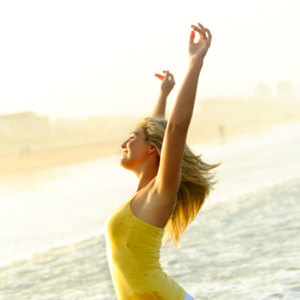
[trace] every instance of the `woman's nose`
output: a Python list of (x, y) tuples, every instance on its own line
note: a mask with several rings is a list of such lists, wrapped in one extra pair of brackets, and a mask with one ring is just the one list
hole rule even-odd
[(126, 148), (127, 142), (127, 140), (121, 144), (121, 148)]

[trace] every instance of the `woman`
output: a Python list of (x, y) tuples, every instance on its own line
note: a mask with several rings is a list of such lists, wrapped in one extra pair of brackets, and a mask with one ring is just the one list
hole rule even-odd
[[(185, 143), (193, 110), (199, 73), (202, 67), (204, 58), (210, 45), (212, 36), (209, 30), (198, 23), (198, 26), (192, 26), (189, 42), (189, 68), (178, 95), (168, 121), (164, 117), (167, 96), (175, 83), (171, 73), (164, 71), (165, 75), (156, 74), (162, 81), (160, 96), (151, 117), (143, 118), (131, 133), (129, 138), (121, 145), (123, 152), (120, 164), (125, 168), (135, 173), (139, 180), (136, 192), (131, 199), (116, 210), (106, 221), (106, 241), (108, 262), (116, 294), (119, 300), (145, 300), (149, 299), (166, 300), (180, 300), (193, 299), (181, 286), (163, 271), (159, 262), (159, 257), (162, 239), (164, 246), (171, 238), (176, 248), (183, 233), (196, 216), (215, 182), (210, 181), (213, 176), (208, 172), (220, 164), (209, 165), (203, 162), (199, 156), (193, 154)], [(200, 36), (199, 41), (195, 43), (195, 35), (196, 31)]]

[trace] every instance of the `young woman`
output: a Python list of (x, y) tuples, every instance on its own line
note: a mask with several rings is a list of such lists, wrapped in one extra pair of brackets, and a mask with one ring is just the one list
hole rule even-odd
[[(192, 25), (189, 42), (189, 66), (168, 121), (164, 117), (167, 97), (175, 84), (173, 75), (164, 70), (165, 76), (156, 73), (157, 77), (163, 80), (160, 95), (151, 117), (147, 117), (141, 120), (130, 134), (129, 138), (122, 143), (123, 154), (120, 162), (121, 166), (135, 173), (138, 178), (138, 184), (135, 194), (125, 203), (111, 214), (105, 224), (106, 228), (105, 232), (108, 262), (116, 294), (119, 300), (180, 300), (193, 299), (179, 284), (164, 272), (159, 261), (161, 243), (166, 244), (171, 238), (176, 248), (183, 233), (196, 216), (214, 184), (210, 170), (217, 167), (220, 163), (211, 165), (202, 161), (199, 155), (194, 155), (185, 142), (193, 111), (198, 79), (204, 58), (211, 43), (212, 36), (209, 30), (199, 23), (197, 27)], [(196, 31), (199, 35), (199, 41), (195, 42)]]

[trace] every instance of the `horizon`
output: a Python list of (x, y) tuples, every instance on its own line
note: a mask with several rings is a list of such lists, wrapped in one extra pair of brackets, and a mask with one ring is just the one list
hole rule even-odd
[[(50, 123), (53, 123), (61, 121), (87, 121), (93, 118), (106, 118), (129, 117), (137, 119), (149, 115), (152, 111), (144, 112), (140, 111), (139, 113), (135, 114), (129, 113), (125, 111), (117, 111), (116, 113), (108, 114), (97, 114), (95, 113), (87, 115), (77, 116), (62, 116), (56, 117), (46, 113), (41, 113), (37, 111), (33, 110), (22, 110), (18, 111), (4, 113), (0, 113), (0, 119), (8, 117), (8, 118), (19, 115), (26, 114), (33, 114), (37, 117), (45, 117), (49, 119)], [(200, 113), (201, 115), (201, 102), (204, 103), (203, 105), (219, 103), (224, 103), (233, 104), (241, 103), (239, 104), (250, 105), (269, 104), (271, 105), (276, 104), (281, 106), (286, 104), (287, 105), (300, 105), (300, 98), (298, 101), (281, 99), (282, 98), (255, 98), (257, 97), (249, 98), (235, 98), (207, 97), (202, 99), (198, 99), (199, 105), (194, 106), (194, 111), (193, 115)], [(173, 107), (167, 105), (165, 113), (167, 118), (170, 113), (172, 108)]]

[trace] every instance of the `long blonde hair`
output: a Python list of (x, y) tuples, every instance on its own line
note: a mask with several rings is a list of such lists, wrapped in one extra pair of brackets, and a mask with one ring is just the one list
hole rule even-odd
[[(172, 239), (175, 248), (177, 248), (181, 236), (197, 215), (205, 200), (209, 195), (210, 191), (214, 189), (213, 185), (218, 181), (212, 181), (214, 174), (210, 174), (209, 171), (219, 166), (221, 162), (214, 164), (208, 164), (201, 160), (201, 155), (195, 155), (190, 149), (186, 143), (185, 145), (181, 168), (181, 182), (179, 190), (177, 194), (177, 199), (173, 213), (166, 225), (162, 242), (164, 247)], [(167, 126), (167, 120), (161, 117), (145, 117), (138, 122), (138, 126), (142, 128), (146, 137), (145, 141), (155, 147), (160, 155), (165, 131)]]

